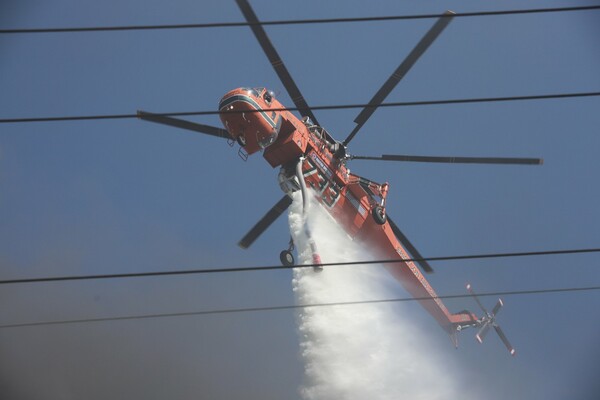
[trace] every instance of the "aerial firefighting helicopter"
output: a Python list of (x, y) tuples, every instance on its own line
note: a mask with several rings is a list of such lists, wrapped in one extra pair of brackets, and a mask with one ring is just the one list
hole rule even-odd
[[(433, 273), (432, 268), (386, 212), (386, 204), (389, 185), (375, 182), (350, 172), (346, 165), (352, 159), (417, 162), (539, 165), (544, 161), (538, 158), (456, 157), (389, 155), (374, 157), (352, 155), (347, 150), (348, 145), (378, 107), (452, 20), (454, 13), (448, 10), (439, 18), (378, 91), (355, 119), (356, 126), (343, 141), (336, 140), (319, 123), (281, 59), (247, 0), (235, 0), (260, 45), (302, 117), (298, 118), (277, 100), (273, 92), (263, 88), (242, 87), (230, 91), (224, 95), (219, 104), (220, 117), (225, 129), (196, 123), (164, 115), (138, 111), (140, 119), (185, 129), (227, 139), (231, 145), (239, 144), (239, 155), (245, 160), (250, 155), (262, 151), (263, 156), (273, 168), (280, 167), (278, 179), (284, 195), (239, 242), (239, 247), (248, 248), (292, 203), (291, 193), (301, 191), (304, 202), (310, 194), (309, 186), (322, 205), (353, 239), (366, 243), (379, 256), (386, 259), (398, 259), (397, 263), (386, 264), (388, 271), (416, 298), (450, 336), (454, 344), (458, 345), (457, 332), (468, 327), (480, 328), (475, 338), (482, 342), (490, 327), (494, 327), (510, 354), (514, 355), (515, 351), (496, 321), (496, 315), (503, 305), (500, 298), (491, 313), (484, 308), (468, 284), (467, 288), (484, 313), (481, 318), (467, 310), (451, 314), (422, 273)], [(293, 252), (294, 244), (290, 239), (289, 247), (280, 254), (281, 263), (289, 266), (294, 264)], [(319, 269), (321, 263), (316, 244), (310, 240), (315, 268)]]

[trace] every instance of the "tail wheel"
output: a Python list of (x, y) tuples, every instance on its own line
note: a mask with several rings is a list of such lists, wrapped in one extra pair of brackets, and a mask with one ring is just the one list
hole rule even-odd
[(372, 209), (372, 215), (374, 219), (377, 224), (382, 225), (387, 221), (387, 217), (385, 211), (385, 210), (382, 206), (378, 205)]
[(295, 263), (294, 257), (292, 253), (292, 252), (288, 250), (285, 250), (280, 253), (280, 260), (283, 266), (288, 266), (286, 267), (293, 266)]

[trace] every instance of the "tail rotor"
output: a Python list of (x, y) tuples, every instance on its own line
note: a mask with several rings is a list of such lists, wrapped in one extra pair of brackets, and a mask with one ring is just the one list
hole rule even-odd
[(477, 323), (477, 325), (480, 329), (475, 336), (478, 342), (481, 344), (492, 326), (501, 340), (512, 356), (516, 355), (516, 350), (510, 343), (506, 336), (496, 321), (496, 317), (501, 308), (504, 306), (503, 300), (499, 298), (491, 313), (486, 310), (469, 283), (466, 287), (483, 312), (483, 316)]

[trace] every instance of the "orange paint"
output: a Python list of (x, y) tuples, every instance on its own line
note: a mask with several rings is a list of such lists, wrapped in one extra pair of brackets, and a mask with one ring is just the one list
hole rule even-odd
[[(378, 224), (372, 215), (373, 207), (384, 204), (390, 185), (368, 182), (349, 172), (344, 161), (335, 155), (335, 142), (327, 132), (320, 127), (301, 120), (285, 108), (265, 89), (238, 88), (227, 93), (220, 102), (220, 117), (229, 134), (239, 142), (250, 155), (263, 149), (263, 156), (272, 167), (280, 166), (288, 171), (290, 177), (299, 158), (304, 157), (302, 168), (306, 184), (317, 192), (319, 201), (351, 237), (364, 243), (381, 259), (398, 259), (397, 263), (385, 264), (388, 270), (404, 287), (436, 320), (449, 333), (455, 332), (457, 324), (476, 322), (477, 317), (472, 313), (451, 314), (418, 267), (411, 261), (407, 251), (403, 248), (388, 223)], [(240, 136), (245, 140), (240, 143)]]

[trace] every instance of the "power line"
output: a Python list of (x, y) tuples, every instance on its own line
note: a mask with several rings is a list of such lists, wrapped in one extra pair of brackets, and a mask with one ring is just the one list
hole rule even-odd
[(105, 274), (89, 275), (36, 278), (14, 279), (10, 280), (0, 280), (0, 285), (15, 284), (88, 280), (132, 278), (166, 276), (209, 274), (277, 270), (285, 270), (297, 268), (312, 268), (317, 266), (321, 266), (325, 268), (333, 266), (343, 266), (385, 264), (402, 262), (439, 261), (448, 261), (482, 259), (523, 257), (532, 256), (566, 255), (592, 253), (596, 253), (600, 252), (600, 248), (588, 248), (584, 249), (550, 250), (546, 251), (500, 253), (435, 257), (403, 259), (372, 260), (315, 264), (307, 264), (291, 266), (262, 266), (184, 270), (130, 273), (114, 274)]
[[(475, 98), (418, 101), (402, 102), (392, 102), (384, 103), (374, 106), (366, 104), (327, 105), (310, 107), (311, 110), (364, 109), (362, 108), (397, 107), (460, 104), (482, 103), (537, 100), (559, 99), (593, 97), (600, 96), (600, 92), (580, 92), (578, 93), (564, 93), (541, 95)], [(106, 114), (104, 115), (70, 116), (48, 117), (12, 118), (0, 119), (0, 123), (21, 123), (44, 122), (74, 121), (95, 120), (130, 119), (137, 118), (138, 114)], [(176, 117), (187, 116), (197, 116), (218, 115), (222, 113), (231, 113), (229, 114), (269, 111), (304, 111), (304, 109), (293, 107), (286, 107), (282, 108), (273, 108), (266, 110), (261, 109), (238, 111), (203, 111), (181, 112), (153, 113), (159, 115)]]
[[(43, 28), (5, 29), (0, 30), (0, 34), (22, 34), (45, 33), (103, 32), (116, 31), (168, 30), (181, 29), (224, 28), (239, 27), (257, 25), (267, 26), (272, 25), (328, 24), (337, 23), (380, 22), (384, 21), (407, 20), (430, 19), (448, 17), (442, 14), (422, 14), (418, 15), (384, 16), (372, 17), (338, 18), (318, 19), (276, 20), (273, 21), (249, 22), (230, 22), (183, 24), (143, 25), (109, 26), (101, 27)], [(594, 6), (584, 6), (549, 8), (469, 12), (457, 13), (451, 16), (454, 18), (461, 17), (470, 17), (493, 16), (525, 14), (582, 11), (600, 10), (600, 5)]]
[[(291, 310), (338, 306), (346, 306), (370, 304), (378, 304), (404, 302), (439, 299), (454, 299), (474, 297), (472, 294), (462, 294), (458, 295), (452, 295), (438, 296), (434, 298), (429, 297), (415, 298), (401, 298), (339, 302), (306, 304), (304, 305), (293, 305), (221, 309), (189, 312), (169, 313), (162, 313), (124, 316), (118, 317), (109, 317), (63, 320), (0, 325), (0, 329), (57, 325), (89, 323), (130, 320), (152, 319), (172, 317), (181, 317), (214, 315), (255, 312), (261, 312)], [(588, 287), (573, 287), (546, 289), (513, 291), (503, 291), (482, 293), (477, 295), (478, 297), (524, 295), (575, 292), (595, 291), (600, 290), (600, 286), (590, 286)]]

